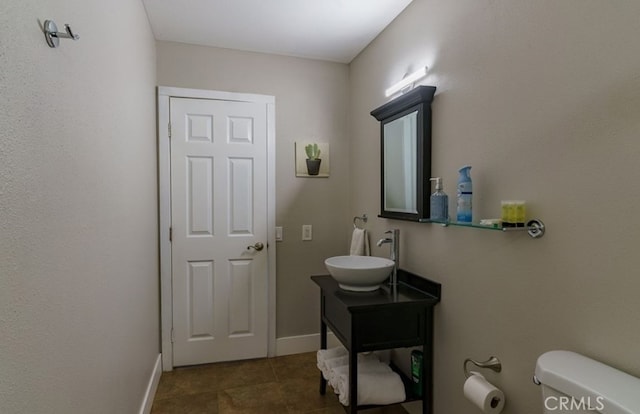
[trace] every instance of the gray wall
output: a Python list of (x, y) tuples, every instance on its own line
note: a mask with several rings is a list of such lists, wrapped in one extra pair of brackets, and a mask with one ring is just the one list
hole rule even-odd
[[(137, 413), (159, 352), (156, 143), (155, 126), (155, 44), (140, 1), (53, 1), (3, 2), (0, 22), (0, 280), (0, 411), (6, 413)], [(49, 49), (39, 26), (46, 19), (54, 19), (62, 31), (66, 22), (82, 37), (76, 42), (62, 39), (59, 49)]]
[[(640, 339), (639, 257), (634, 250), (640, 223), (635, 216), (640, 196), (637, 174), (640, 82), (636, 41), (640, 34), (640, 4), (621, 1), (614, 6), (593, 0), (521, 2), (417, 0), (350, 65), (157, 42), (157, 85), (276, 95), (277, 124), (277, 224), (285, 227), (285, 241), (278, 244), (277, 337), (317, 333), (318, 295), (307, 275), (324, 271), (323, 258), (347, 252), (351, 218), (366, 212), (374, 239), (390, 227), (402, 229), (402, 267), (443, 283), (443, 300), (436, 312), (436, 413), (466, 413), (473, 409), (462, 396), (461, 362), (467, 357), (482, 359), (494, 354), (503, 360), (504, 372), (487, 376), (508, 394), (507, 414), (540, 412), (539, 389), (530, 383), (537, 356), (550, 349), (572, 349), (640, 376), (640, 365), (635, 350)], [(0, 18), (0, 94), (0, 316), (3, 339), (0, 343), (0, 399), (6, 412), (136, 412), (158, 353), (157, 202), (155, 120), (156, 59), (153, 41), (141, 3), (118, 0), (114, 3), (36, 0), (6, 5)], [(433, 226), (378, 219), (378, 125), (368, 112), (386, 101), (382, 91), (409, 71), (425, 64), (432, 68), (424, 83), (439, 87), (434, 103), (433, 174), (444, 177), (445, 191), (454, 199), (457, 167), (473, 164), (475, 217), (497, 217), (500, 199), (527, 199), (530, 215), (542, 218), (550, 229), (543, 239), (533, 241), (525, 235)], [(294, 178), (293, 142), (313, 140), (331, 143), (331, 179)], [(77, 42), (63, 40), (59, 50), (48, 49), (36, 21), (48, 18), (71, 23), (82, 38)], [(314, 241), (300, 241), (300, 225), (314, 224)], [(388, 248), (374, 248), (375, 255), (387, 256)]]
[[(374, 233), (396, 226), (401, 229), (401, 261), (404, 268), (443, 283), (443, 299), (436, 312), (435, 413), (466, 414), (475, 409), (462, 396), (462, 363), (465, 358), (485, 359), (494, 354), (503, 361), (503, 373), (486, 375), (507, 393), (506, 414), (538, 413), (543, 408), (539, 390), (531, 380), (537, 356), (551, 349), (571, 349), (640, 376), (640, 362), (637, 351), (640, 340), (640, 276), (640, 255), (636, 253), (640, 228), (640, 182), (638, 173), (640, 117), (640, 56), (637, 52), (637, 40), (640, 36), (640, 3), (573, 0), (524, 2), (462, 0), (458, 1), (415, 0), (350, 66), (351, 214), (378, 212), (379, 186), (362, 185), (378, 174), (378, 124), (368, 112), (385, 102), (384, 89), (421, 65), (429, 65), (431, 71), (422, 83), (438, 86), (433, 106), (433, 176), (442, 176), (453, 214), (458, 167), (470, 163), (474, 182), (474, 213), (476, 218), (499, 217), (501, 199), (527, 199), (529, 216), (542, 218), (549, 232), (537, 241), (523, 235), (376, 219), (369, 224)], [(387, 255), (387, 249), (374, 249), (374, 254)]]
[[(308, 277), (315, 273), (326, 273), (323, 262), (326, 257), (348, 253), (350, 225), (348, 217), (349, 183), (349, 150), (347, 130), (348, 90), (348, 66), (344, 64), (167, 42), (157, 42), (157, 75), (158, 85), (272, 95), (276, 97), (276, 225), (284, 227), (284, 242), (277, 242), (277, 321), (276, 334), (278, 338), (318, 333), (319, 293)], [(329, 178), (295, 178), (294, 142), (315, 141), (330, 143), (331, 173)], [(301, 241), (301, 227), (304, 223), (313, 225), (313, 241)]]

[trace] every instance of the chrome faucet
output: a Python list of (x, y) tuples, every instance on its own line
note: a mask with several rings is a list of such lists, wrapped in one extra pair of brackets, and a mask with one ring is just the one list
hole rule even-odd
[(390, 259), (394, 262), (394, 266), (390, 283), (393, 287), (397, 285), (397, 271), (399, 268), (399, 229), (393, 229), (385, 232), (385, 234), (391, 234), (391, 236), (381, 239), (377, 242), (377, 246), (379, 247), (387, 243), (391, 244), (390, 249)]

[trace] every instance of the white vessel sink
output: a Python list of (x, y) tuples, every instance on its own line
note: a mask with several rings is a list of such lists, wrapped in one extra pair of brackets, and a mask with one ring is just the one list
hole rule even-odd
[(331, 275), (338, 283), (342, 289), (353, 291), (372, 291), (378, 289), (380, 285), (392, 272), (394, 265), (394, 261), (384, 258), (369, 256), (336, 256), (325, 259), (325, 265)]

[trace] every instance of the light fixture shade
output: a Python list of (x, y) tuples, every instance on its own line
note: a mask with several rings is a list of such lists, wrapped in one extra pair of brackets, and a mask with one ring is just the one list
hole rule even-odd
[(385, 92), (385, 96), (389, 97), (411, 84), (424, 77), (427, 73), (428, 67), (425, 66), (407, 76), (400, 81), (388, 88)]

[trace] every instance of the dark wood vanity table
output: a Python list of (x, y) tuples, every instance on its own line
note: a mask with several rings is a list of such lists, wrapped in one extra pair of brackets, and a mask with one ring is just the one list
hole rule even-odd
[[(373, 292), (352, 292), (341, 289), (331, 275), (310, 277), (321, 288), (321, 349), (327, 349), (327, 326), (332, 331), (349, 352), (349, 413), (357, 413), (359, 407), (357, 400), (357, 353), (405, 347), (422, 346), (423, 355), (422, 378), (422, 390), (423, 414), (433, 414), (433, 308), (441, 299), (441, 284), (422, 278), (400, 269), (398, 273), (398, 286), (394, 289), (386, 285)], [(320, 394), (326, 393), (326, 382), (321, 373)]]

